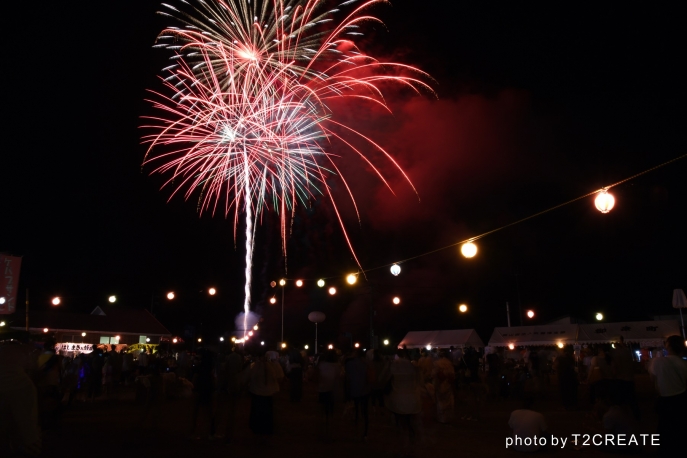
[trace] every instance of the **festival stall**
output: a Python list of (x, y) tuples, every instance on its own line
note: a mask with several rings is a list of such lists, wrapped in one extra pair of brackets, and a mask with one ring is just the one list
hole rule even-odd
[(660, 321), (648, 321), (605, 323), (583, 324), (579, 325), (580, 329), (578, 342), (582, 344), (598, 344), (618, 342), (621, 335), (627, 344), (637, 344), (640, 348), (659, 347), (663, 347), (663, 343), (666, 338), (671, 335), (680, 335), (680, 326), (678, 321), (674, 320), (664, 320)]
[(416, 331), (408, 332), (399, 344), (399, 348), (405, 347), (409, 349), (418, 348), (463, 348), (468, 347), (483, 348), (484, 344), (474, 329), (461, 329), (459, 330)]

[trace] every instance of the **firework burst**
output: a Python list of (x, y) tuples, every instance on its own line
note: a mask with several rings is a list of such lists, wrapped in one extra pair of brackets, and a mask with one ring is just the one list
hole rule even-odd
[[(415, 91), (433, 93), (426, 74), (410, 66), (379, 61), (363, 53), (352, 40), (360, 34), (361, 23), (381, 21), (365, 12), (374, 4), (388, 2), (380, 0), (340, 2), (337, 8), (325, 9), (322, 1), (180, 1), (179, 7), (164, 3), (162, 14), (176, 19), (182, 27), (169, 27), (161, 33), (155, 46), (173, 50), (172, 64), (163, 70), (169, 74), (163, 78), (165, 92), (155, 92), (151, 101), (160, 115), (149, 118), (149, 135), (143, 136), (149, 147), (145, 162), (156, 165), (154, 171), (170, 177), (164, 184), (189, 200), (199, 190), (198, 211), (222, 212), (233, 217), (235, 238), (240, 214), (246, 218), (246, 276), (244, 309), (249, 312), (254, 219), (270, 208), (279, 212), (284, 254), (286, 250), (287, 227), (297, 205), (317, 196), (324, 196), (330, 200), (353, 256), (358, 262), (327, 181), (338, 177), (346, 188), (354, 205), (356, 200), (335, 162), (338, 158), (327, 151), (332, 141), (339, 141), (366, 163), (390, 190), (389, 184), (354, 139), (361, 139), (372, 149), (384, 154), (412, 186), (410, 180), (390, 154), (369, 138), (337, 120), (329, 102), (341, 98), (370, 102), (388, 109), (381, 90), (382, 84), (395, 83)], [(345, 14), (341, 8), (352, 10)]]

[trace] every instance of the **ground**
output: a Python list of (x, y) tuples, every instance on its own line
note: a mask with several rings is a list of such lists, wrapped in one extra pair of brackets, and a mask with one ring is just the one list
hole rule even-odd
[[(405, 455), (404, 438), (394, 426), (390, 413), (371, 413), (369, 437), (364, 441), (360, 436), (362, 431), (355, 429), (351, 410), (344, 413), (344, 405), (338, 403), (330, 437), (325, 437), (315, 386), (311, 383), (305, 383), (303, 400), (299, 403), (290, 403), (287, 385), (275, 398), (275, 435), (265, 440), (254, 436), (248, 427), (249, 397), (243, 396), (239, 402), (235, 440), (230, 444), (225, 444), (223, 439), (208, 439), (208, 423), (201, 423), (197, 433), (191, 434), (193, 399), (166, 400), (158, 411), (150, 411), (144, 420), (144, 408), (134, 401), (134, 391), (132, 387), (123, 388), (116, 399), (103, 396), (92, 403), (77, 401), (65, 412), (60, 426), (44, 432), (43, 457), (173, 457), (177, 456), (214, 457), (234, 455), (260, 457), (393, 457)], [(518, 400), (494, 400), (484, 403), (479, 421), (463, 420), (468, 408), (467, 400), (459, 399), (456, 404), (456, 418), (449, 424), (439, 424), (433, 421), (427, 422), (423, 436), (412, 451), (412, 457), (474, 457), (527, 456), (505, 448), (509, 430), (507, 423), (511, 411), (520, 406)], [(566, 411), (560, 406), (554, 379), (545, 394), (545, 398), (533, 406), (546, 416), (551, 434), (563, 436), (590, 432), (589, 426), (595, 422), (589, 417), (590, 406), (582, 400), (578, 411)], [(656, 420), (653, 410), (653, 390), (647, 375), (636, 377), (642, 415), (641, 433), (655, 433)], [(590, 448), (579, 451), (572, 449), (549, 448), (536, 456), (574, 457), (580, 453), (599, 457), (612, 455)], [(644, 455), (655, 455), (657, 450), (646, 446)], [(218, 433), (225, 433), (225, 421), (221, 418)], [(583, 385), (580, 391), (581, 399), (586, 393)]]

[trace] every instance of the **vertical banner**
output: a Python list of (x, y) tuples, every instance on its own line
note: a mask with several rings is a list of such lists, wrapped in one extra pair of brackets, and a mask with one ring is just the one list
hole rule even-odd
[(16, 306), (16, 301), (18, 286), (21, 263), (21, 257), (10, 256), (0, 253), (0, 314), (10, 314), (15, 312)]

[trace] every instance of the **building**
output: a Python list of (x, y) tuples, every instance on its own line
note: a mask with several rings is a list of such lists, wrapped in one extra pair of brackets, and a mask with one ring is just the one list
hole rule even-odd
[[(62, 351), (78, 351), (84, 353), (90, 352), (96, 346), (101, 344), (116, 345), (118, 349), (136, 344), (159, 344), (161, 340), (169, 339), (171, 334), (151, 313), (146, 310), (129, 309), (120, 307), (105, 308), (97, 307), (89, 314), (81, 314), (58, 311), (29, 311), (29, 333), (49, 335), (53, 337)], [(14, 322), (11, 328), (21, 330), (26, 329), (25, 323), (21, 326)], [(24, 315), (19, 311), (18, 316)]]

